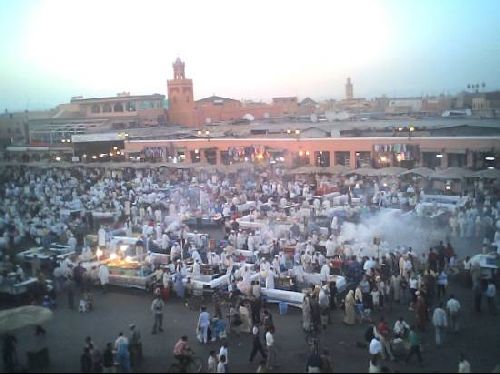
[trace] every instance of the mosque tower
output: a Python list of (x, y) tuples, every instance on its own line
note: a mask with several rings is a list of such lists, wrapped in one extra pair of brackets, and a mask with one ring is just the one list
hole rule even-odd
[(192, 80), (185, 77), (185, 63), (178, 57), (172, 65), (174, 75), (173, 79), (167, 81), (169, 109), (168, 110), (169, 122), (177, 124), (191, 127), (195, 126), (194, 115), (193, 86)]

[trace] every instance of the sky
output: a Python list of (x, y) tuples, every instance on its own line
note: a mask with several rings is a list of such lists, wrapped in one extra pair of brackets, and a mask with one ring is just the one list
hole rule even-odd
[(186, 64), (186, 76), (193, 79), (195, 100), (214, 94), (227, 97), (268, 101), (273, 97), (286, 96), (310, 97), (314, 99), (343, 98), (346, 77), (351, 77), (356, 97), (372, 98), (385, 94), (392, 97), (431, 95), (460, 92), (469, 83), (485, 82), (487, 90), (500, 89), (500, 0), (263, 0), (184, 0), (180, 1), (142, 0), (0, 0), (0, 111), (47, 109), (69, 101), (72, 96), (107, 97), (125, 91), (135, 94), (166, 93), (166, 80), (172, 78), (172, 62), (179, 56)]

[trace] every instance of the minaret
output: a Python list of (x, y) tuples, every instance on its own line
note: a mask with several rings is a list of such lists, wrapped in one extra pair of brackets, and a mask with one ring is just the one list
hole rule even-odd
[(348, 80), (347, 81), (345, 87), (345, 91), (347, 101), (348, 100), (352, 100), (353, 98), (353, 86), (351, 82), (351, 78), (350, 77), (346, 79)]
[(186, 79), (185, 74), (185, 63), (178, 58), (173, 64), (172, 63), (174, 79), (167, 81), (169, 108), (168, 110), (169, 122), (186, 126), (194, 126), (194, 113), (193, 90), (193, 84), (191, 79)]

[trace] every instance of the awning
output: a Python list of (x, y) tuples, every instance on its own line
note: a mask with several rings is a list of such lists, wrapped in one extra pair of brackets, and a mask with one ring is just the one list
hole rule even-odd
[(94, 134), (88, 134), (72, 135), (71, 139), (73, 143), (77, 143), (98, 142), (123, 141), (124, 137), (117, 133), (98, 133)]
[(433, 175), (430, 176), (430, 178), (435, 179), (461, 179), (465, 178), (470, 177), (474, 174), (473, 173), (472, 171), (467, 169), (456, 167), (450, 167), (448, 168), (436, 171)]
[(420, 168), (415, 168), (404, 172), (400, 175), (405, 175), (414, 174), (425, 178), (429, 177), (435, 173), (432, 169), (424, 167), (418, 167)]
[(39, 152), (59, 151), (62, 152), (72, 152), (72, 148), (64, 147), (46, 147), (26, 146), (10, 146), (5, 149), (10, 152), (32, 152), (30, 151)]

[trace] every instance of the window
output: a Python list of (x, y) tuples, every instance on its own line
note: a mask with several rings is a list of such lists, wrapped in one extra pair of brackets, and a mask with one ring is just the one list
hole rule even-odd
[(330, 152), (328, 151), (318, 151), (320, 152), (315, 152), (315, 166), (324, 167), (329, 167), (330, 165)]
[(350, 152), (344, 152), (338, 151), (340, 152), (335, 152), (335, 163), (336, 165), (340, 165), (348, 167), (350, 166)]
[(121, 103), (116, 103), (113, 108), (113, 111), (116, 112), (122, 112), (124, 111), (123, 106)]
[(106, 113), (110, 113), (112, 110), (110, 104), (105, 104), (103, 107), (103, 112)]
[(201, 160), (200, 151), (201, 150), (197, 149), (193, 151), (190, 151), (191, 157), (191, 162), (194, 163), (199, 163)]
[(434, 168), (442, 166), (441, 165), (441, 161), (443, 157), (442, 153), (432, 152), (423, 152), (422, 155), (422, 162), (424, 167)]
[(92, 105), (91, 109), (91, 113), (98, 114), (96, 113), (100, 113), (101, 109), (100, 111), (100, 106), (96, 104), (95, 104), (93, 105)]
[(208, 164), (215, 165), (217, 162), (217, 150), (215, 149), (209, 149), (205, 150), (205, 156)]
[(466, 158), (466, 154), (453, 153), (449, 153), (448, 156), (448, 167), (465, 167), (467, 162)]
[(127, 112), (132, 112), (136, 111), (136, 106), (135, 102), (127, 102), (126, 107)]

